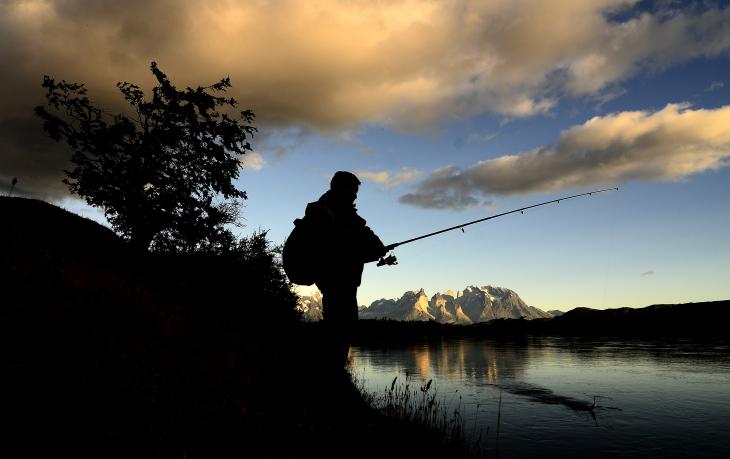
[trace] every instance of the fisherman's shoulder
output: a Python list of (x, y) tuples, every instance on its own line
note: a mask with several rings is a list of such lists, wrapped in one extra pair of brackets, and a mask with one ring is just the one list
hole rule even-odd
[(331, 211), (323, 202), (319, 201), (315, 201), (307, 204), (305, 211), (305, 218), (319, 220), (325, 219), (328, 220), (332, 220), (334, 217)]

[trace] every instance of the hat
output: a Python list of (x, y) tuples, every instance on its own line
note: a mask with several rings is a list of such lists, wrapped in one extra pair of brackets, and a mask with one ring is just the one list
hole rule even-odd
[(361, 183), (357, 176), (350, 172), (344, 171), (337, 171), (331, 179), (330, 186), (333, 187), (340, 185), (351, 185), (353, 184), (360, 185)]

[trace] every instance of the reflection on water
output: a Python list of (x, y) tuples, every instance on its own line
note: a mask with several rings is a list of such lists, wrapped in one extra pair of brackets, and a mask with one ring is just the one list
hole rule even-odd
[(445, 340), (438, 344), (416, 344), (397, 349), (379, 348), (354, 348), (352, 354), (356, 367), (379, 368), (394, 366), (411, 369), (410, 374), (426, 381), (434, 374), (447, 378), (451, 383), (467, 380), (496, 385), (500, 379), (517, 379), (522, 375), (528, 354), (515, 348), (498, 348), (491, 346), (484, 346), (483, 342), (462, 340)]
[[(474, 339), (455, 339), (390, 347), (355, 347), (352, 351), (352, 371), (364, 378), (367, 390), (377, 393), (389, 385), (395, 375), (422, 383), (432, 378), (444, 402), (460, 409), (467, 420), (466, 431), (496, 430), (498, 399), (503, 397), (500, 427), (500, 453), (505, 457), (558, 457), (622, 457), (638, 455), (645, 457), (726, 457), (730, 452), (727, 440), (730, 436), (730, 349), (725, 342), (701, 343), (689, 341), (627, 341), (548, 338), (496, 341)], [(485, 440), (485, 448), (493, 448), (496, 438)]]

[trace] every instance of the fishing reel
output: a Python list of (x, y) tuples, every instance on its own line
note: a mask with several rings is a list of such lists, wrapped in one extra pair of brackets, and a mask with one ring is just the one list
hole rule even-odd
[(391, 254), (390, 256), (380, 258), (380, 259), (377, 264), (378, 267), (386, 265), (397, 265), (398, 263), (397, 259), (395, 255)]

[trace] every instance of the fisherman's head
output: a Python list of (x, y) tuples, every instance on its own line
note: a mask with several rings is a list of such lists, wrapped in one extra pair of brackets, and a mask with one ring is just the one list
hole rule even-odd
[(330, 183), (330, 190), (339, 198), (348, 203), (352, 203), (356, 200), (359, 187), (361, 183), (357, 176), (347, 171), (338, 171), (333, 176)]

